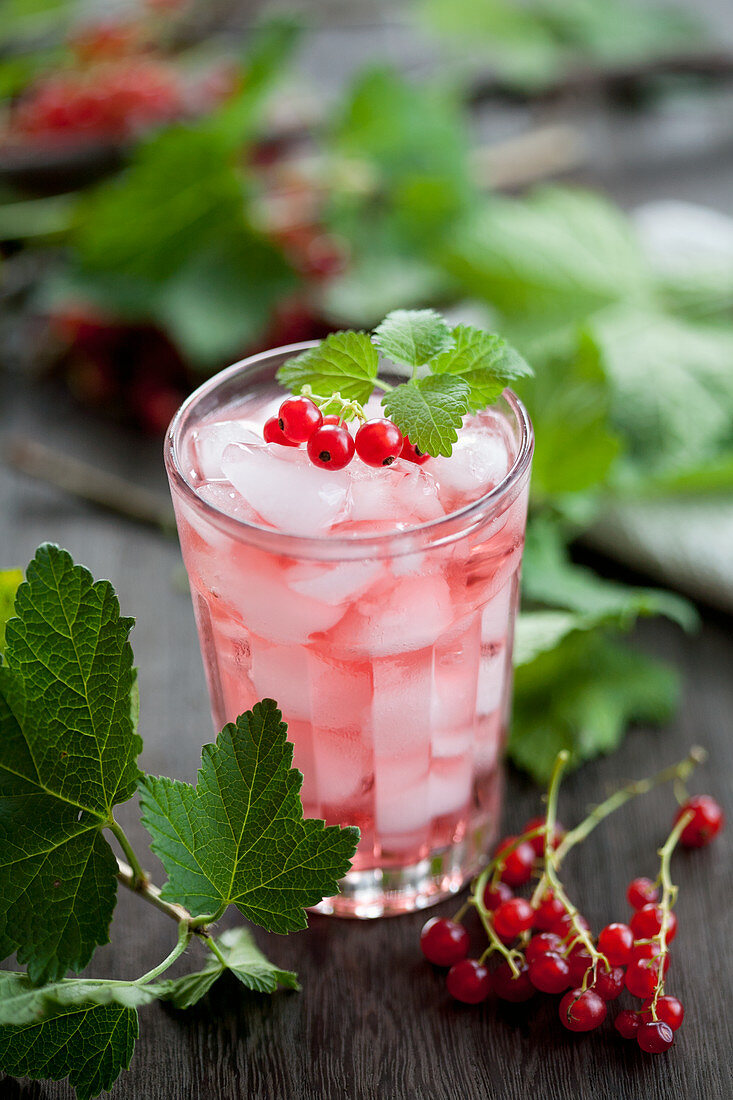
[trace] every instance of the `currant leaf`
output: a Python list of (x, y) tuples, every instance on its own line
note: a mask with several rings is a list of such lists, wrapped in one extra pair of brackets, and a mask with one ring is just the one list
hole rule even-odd
[(14, 1076), (55, 1080), (67, 1078), (76, 1091), (78, 1100), (89, 1100), (112, 1087), (122, 1070), (129, 1067), (138, 1033), (138, 1018), (135, 1009), (116, 1004), (82, 1004), (61, 1008), (52, 1016), (21, 1024), (0, 1026), (0, 1069)]
[(303, 776), (291, 767), (293, 747), (286, 739), (287, 728), (274, 701), (265, 699), (222, 730), (215, 743), (204, 747), (196, 786), (162, 777), (147, 776), (141, 783), (142, 819), (152, 838), (152, 849), (161, 860), (169, 877), (161, 896), (183, 905), (195, 915), (208, 914), (232, 903), (249, 919), (271, 931), (283, 933), (306, 927), (305, 908), (338, 891), (338, 880), (347, 872), (358, 841), (358, 828), (326, 827), (322, 820), (304, 819), (299, 794)]
[(5, 628), (7, 620), (12, 616), (16, 592), (23, 578), (22, 572), (18, 570), (0, 571), (0, 657), (4, 651), (5, 641)]
[(462, 377), (470, 386), (469, 407), (471, 411), (479, 411), (495, 400), (509, 383), (519, 378), (531, 376), (532, 370), (522, 356), (500, 336), (471, 326), (459, 325), (452, 330), (454, 346), (440, 354), (429, 363), (430, 369), (434, 374), (448, 374)]
[(133, 728), (133, 665), (128, 636), (134, 620), (120, 616), (118, 600), (108, 581), (94, 582), (88, 570), (74, 564), (68, 553), (48, 544), (40, 547), (28, 568), (26, 581), (17, 589), (15, 616), (7, 622), (5, 664), (0, 667), (0, 950), (3, 958), (15, 950), (34, 982), (54, 980), (70, 969), (83, 969), (97, 945), (108, 941), (108, 928), (116, 898), (116, 859), (100, 831), (111, 822), (113, 806), (132, 797), (139, 774), (136, 759), (142, 745)]
[(347, 399), (365, 403), (371, 395), (377, 375), (379, 362), (379, 354), (366, 333), (351, 331), (343, 331), (330, 334), (316, 346), (287, 361), (279, 370), (277, 376), (280, 383), (294, 392), (301, 392), (305, 385), (309, 385), (314, 393), (329, 396), (337, 392)]
[(157, 984), (156, 989), (160, 998), (171, 1001), (178, 1009), (187, 1009), (200, 1000), (208, 991), (217, 979), (227, 970), (248, 988), (257, 992), (273, 993), (280, 987), (296, 990), (301, 989), (294, 972), (280, 969), (270, 962), (257, 946), (247, 928), (241, 926), (226, 931), (215, 940), (216, 946), (226, 965), (212, 952), (208, 954), (206, 963), (200, 971)]
[(453, 347), (453, 337), (445, 320), (433, 310), (424, 310), (396, 310), (391, 312), (374, 331), (373, 341), (383, 354), (396, 363), (414, 368), (425, 364), (435, 356)]
[(59, 1015), (76, 1008), (116, 1004), (128, 1008), (134, 1008), (151, 1003), (161, 996), (160, 986), (150, 985), (137, 985), (133, 982), (97, 980), (80, 978), (64, 979), (39, 986), (33, 985), (26, 974), (15, 972), (0, 972), (0, 1027), (29, 1024), (44, 1019)]
[(450, 456), (464, 414), (469, 410), (470, 383), (447, 374), (439, 376), (433, 375), (397, 386), (382, 398), (382, 404), (390, 418), (415, 447), (431, 455)]

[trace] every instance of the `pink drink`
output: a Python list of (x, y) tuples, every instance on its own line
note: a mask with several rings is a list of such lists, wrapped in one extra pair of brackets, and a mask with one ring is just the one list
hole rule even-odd
[(217, 729), (266, 696), (276, 699), (287, 722), (296, 765), (304, 775), (302, 798), (306, 815), (361, 828), (360, 848), (339, 896), (323, 902), (321, 911), (369, 917), (422, 907), (455, 890), (482, 864), (494, 836), (500, 807), (501, 753), (510, 701), (512, 636), (524, 536), (532, 443), (531, 426), (523, 407), (508, 390), (494, 407), (467, 419), (451, 458), (430, 458), (422, 467), (399, 459), (389, 468), (372, 469), (356, 458), (342, 471), (317, 469), (301, 450), (263, 443), (262, 426), (284, 398), (273, 377), (281, 363), (308, 345), (299, 345), (256, 356), (225, 371), (193, 393), (174, 419), (166, 442), (166, 460)]

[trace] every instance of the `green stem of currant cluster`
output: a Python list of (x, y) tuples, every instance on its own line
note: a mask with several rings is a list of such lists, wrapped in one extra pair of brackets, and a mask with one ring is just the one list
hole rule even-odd
[(663, 994), (665, 977), (664, 962), (669, 950), (667, 938), (671, 912), (676, 902), (678, 889), (671, 879), (671, 857), (685, 828), (695, 815), (689, 810), (679, 818), (663, 845), (658, 851), (660, 859), (660, 869), (658, 880), (662, 888), (662, 896), (658, 905), (662, 912), (661, 929), (655, 938), (660, 946), (657, 981), (651, 1005), (652, 1019), (657, 1020), (656, 1008), (659, 997)]
[(135, 985), (144, 985), (150, 983), (167, 970), (186, 949), (191, 939), (193, 933), (187, 922), (180, 920), (178, 927), (178, 938), (175, 946), (161, 963), (131, 983)]
[(109, 825), (110, 830), (117, 840), (125, 855), (131, 869), (133, 877), (131, 888), (136, 891), (142, 891), (149, 881), (149, 877), (143, 869), (127, 836), (123, 829), (116, 820), (113, 819)]

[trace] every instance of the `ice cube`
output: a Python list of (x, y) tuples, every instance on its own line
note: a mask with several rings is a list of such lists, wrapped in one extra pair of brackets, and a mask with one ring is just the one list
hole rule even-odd
[(286, 721), (309, 721), (311, 717), (311, 694), (307, 655), (304, 646), (271, 645), (254, 636), (251, 639), (251, 664), (250, 677), (254, 685), (258, 699), (271, 698), (276, 700)]
[(370, 743), (369, 724), (372, 695), (372, 673), (370, 661), (341, 661), (308, 648), (307, 653), (310, 687), (312, 722), (320, 729), (348, 729), (359, 735), (366, 742)]
[(204, 480), (215, 480), (222, 478), (222, 459), (225, 448), (232, 443), (253, 443), (258, 445), (263, 443), (261, 427), (254, 421), (240, 418), (220, 421), (204, 422), (189, 435), (190, 463), (198, 477)]
[(345, 507), (349, 482), (347, 471), (322, 470), (311, 463), (305, 451), (272, 444), (242, 444), (232, 443), (225, 448), (222, 461), (223, 474), (245, 499), (265, 520), (280, 531), (294, 535), (319, 536), (338, 520)]
[(374, 468), (360, 462), (355, 462), (348, 468), (350, 477), (350, 489), (347, 514), (349, 521), (357, 522), (392, 520), (397, 530), (441, 517), (445, 514), (438, 497), (436, 482), (420, 468), (406, 461), (397, 459), (390, 467)]
[(474, 756), (476, 771), (485, 774), (494, 770), (497, 763), (502, 742), (503, 730), (503, 725), (500, 712), (498, 709), (479, 718), (476, 729), (476, 738), (474, 746)]
[(432, 759), (429, 780), (429, 808), (432, 815), (455, 814), (461, 811), (470, 802), (473, 773), (473, 758), (472, 751), (455, 757)]
[(306, 817), (320, 817), (320, 807), (317, 777), (313, 746), (313, 732), (309, 723), (290, 720), (288, 724), (287, 738), (294, 746), (293, 761), (293, 767), (301, 771), (303, 775), (303, 783), (300, 794)]
[(484, 606), (481, 621), (481, 638), (484, 643), (498, 643), (503, 641), (507, 634), (514, 591), (514, 577)]
[(353, 605), (338, 625), (329, 633), (328, 642), (335, 652), (339, 652), (379, 657), (409, 652), (433, 645), (450, 628), (454, 614), (449, 587), (443, 575), (415, 576), (408, 575), (391, 585), (374, 586), (357, 604)]
[(343, 616), (343, 608), (332, 606), (293, 592), (288, 586), (286, 572), (273, 557), (264, 553), (240, 546), (222, 565), (218, 591), (250, 631), (266, 641), (292, 645), (306, 644), (311, 634), (326, 631)]
[(313, 736), (313, 743), (317, 781), (318, 800), (322, 807), (342, 806), (348, 802), (361, 802), (371, 786), (371, 756), (365, 752), (365, 746), (359, 731), (344, 729), (327, 730), (316, 727)]
[[(197, 486), (196, 491), (199, 496), (220, 511), (236, 519), (262, 526), (263, 521), (261, 517), (232, 485), (227, 479), (218, 479), (205, 482)], [(207, 538), (216, 537), (215, 531), (207, 520), (199, 520), (197, 527)]]
[(430, 459), (424, 469), (434, 477), (438, 484), (440, 498), (446, 510), (454, 509), (477, 499), (493, 488), (506, 476), (509, 466), (509, 457), (505, 436), (489, 423), (479, 423), (474, 426), (466, 426), (460, 431), (450, 457), (437, 456)]
[(502, 695), (506, 672), (506, 652), (503, 644), (489, 646), (482, 653), (478, 678), (477, 709), (478, 715), (485, 715), (491, 712), (499, 706), (502, 700)]
[(476, 613), (435, 650), (434, 655), (431, 701), (432, 757), (448, 757), (463, 753), (470, 755), (473, 742), (476, 711), (477, 685), (480, 654), (480, 618)]
[(369, 559), (361, 561), (331, 562), (307, 562), (299, 563), (288, 571), (288, 583), (293, 591), (319, 600), (330, 605), (342, 605), (360, 597), (385, 570), (383, 564)]

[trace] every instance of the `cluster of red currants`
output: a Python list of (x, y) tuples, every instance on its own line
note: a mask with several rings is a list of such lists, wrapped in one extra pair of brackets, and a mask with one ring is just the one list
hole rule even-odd
[(313, 464), (324, 469), (339, 470), (348, 465), (356, 453), (365, 464), (374, 467), (389, 466), (399, 457), (421, 465), (429, 457), (413, 446), (392, 421), (382, 418), (373, 419), (362, 423), (353, 437), (341, 417), (334, 415), (323, 415), (318, 406), (308, 396), (290, 396), (283, 401), (277, 415), (269, 418), (262, 429), (265, 442), (295, 447), (305, 443), (308, 455)]
[[(660, 885), (646, 878), (635, 878), (629, 885), (626, 896), (634, 911), (628, 923), (612, 923), (603, 928), (594, 942), (587, 921), (570, 902), (555, 873), (547, 871), (566, 834), (556, 823), (545, 847), (546, 820), (541, 818), (528, 822), (522, 834), (503, 839), (488, 870), (475, 882), (473, 895), (454, 920), (433, 918), (424, 925), (421, 935), (421, 951), (430, 962), (449, 969), (446, 982), (448, 992), (458, 1001), (477, 1005), (493, 991), (499, 998), (516, 1003), (530, 999), (537, 991), (562, 996), (559, 1006), (560, 1021), (569, 1031), (582, 1032), (598, 1028), (606, 1018), (608, 1003), (619, 997), (624, 989), (644, 1002), (639, 1009), (623, 1009), (615, 1016), (615, 1029), (625, 1038), (635, 1038), (642, 1051), (660, 1053), (669, 1049), (685, 1014), (680, 1000), (664, 993), (664, 980), (670, 960), (668, 945), (677, 932), (677, 921), (671, 906), (675, 894), (666, 888), (660, 905)], [(690, 798), (677, 813), (667, 856), (678, 841), (690, 848), (704, 846), (722, 829), (723, 815), (718, 803), (708, 795)], [(471, 903), (477, 908), (490, 945), (480, 958), (469, 958), (470, 936), (459, 918)], [(544, 869), (539, 871), (540, 882), (531, 901), (512, 892), (537, 876), (540, 857), (545, 857)], [(504, 956), (498, 967), (490, 972), (486, 961), (494, 952)], [(548, 879), (556, 888), (547, 888)]]

